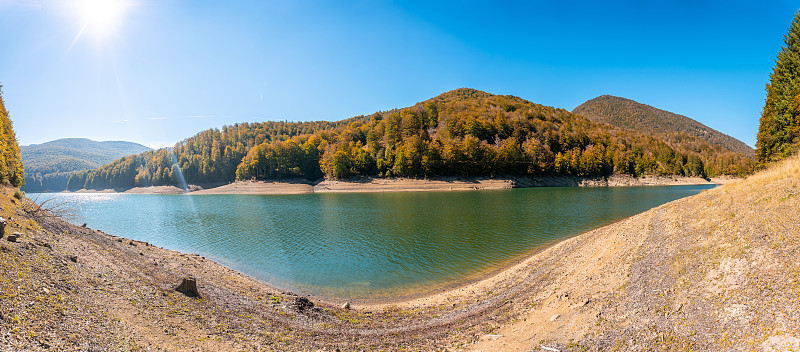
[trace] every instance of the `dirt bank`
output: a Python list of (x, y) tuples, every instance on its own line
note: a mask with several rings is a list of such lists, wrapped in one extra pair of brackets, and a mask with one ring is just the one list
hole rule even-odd
[(403, 192), (492, 190), (533, 187), (560, 187), (583, 186), (587, 187), (624, 186), (648, 186), (726, 184), (740, 179), (722, 177), (708, 180), (697, 177), (669, 177), (663, 176), (635, 177), (620, 175), (613, 175), (606, 178), (597, 178), (570, 176), (547, 176), (496, 178), (466, 178), (460, 177), (425, 179), (387, 178), (363, 178), (343, 180), (323, 180), (317, 183), (312, 183), (299, 180), (284, 182), (242, 181), (220, 185), (189, 185), (186, 191), (174, 186), (139, 187), (130, 189), (80, 190), (76, 193), (111, 193), (160, 194), (258, 194), (267, 195), (290, 194), (327, 193)]
[(326, 180), (314, 186), (314, 193), (348, 193), (371, 192), (409, 192), (432, 191), (456, 191), (487, 190), (508, 189), (513, 188), (514, 184), (510, 179), (488, 179), (484, 178), (464, 179), (451, 178), (431, 179), (415, 179), (395, 178), (391, 179), (371, 178), (366, 178), (361, 181), (356, 181), (352, 180), (348, 181)]

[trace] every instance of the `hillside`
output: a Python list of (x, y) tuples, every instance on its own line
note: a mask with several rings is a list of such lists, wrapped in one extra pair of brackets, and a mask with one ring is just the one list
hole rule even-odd
[(385, 177), (411, 177), (529, 175), (607, 176), (612, 174), (697, 176), (744, 175), (752, 171), (752, 160), (739, 154), (717, 150), (703, 142), (693, 148), (676, 148), (668, 141), (653, 137), (649, 134), (599, 123), (565, 110), (540, 105), (512, 96), (501, 96), (462, 87), (408, 107), (335, 122), (273, 122), (237, 124), (203, 132), (169, 148), (120, 159), (99, 169), (75, 174), (70, 178), (69, 189), (104, 189), (172, 185), (185, 188), (187, 184), (223, 183), (241, 180), (344, 178), (354, 176)]
[(0, 85), (0, 184), (6, 184), (18, 187), (24, 183), (24, 175), (23, 164), (20, 157), (20, 150), (9, 114), (5, 107), (4, 101), (2, 97), (2, 85)]
[(702, 154), (707, 165), (709, 159), (718, 158), (730, 158), (738, 160), (733, 164), (742, 164), (747, 162), (739, 159), (747, 158), (753, 159), (755, 154), (753, 149), (736, 139), (702, 124), (688, 117), (663, 110), (628, 99), (608, 95), (604, 95), (585, 102), (574, 109), (573, 113), (583, 115), (595, 121), (609, 124), (618, 127), (651, 134), (662, 140), (666, 141), (670, 146), (682, 152), (694, 151)]
[(151, 149), (136, 143), (120, 141), (107, 141), (99, 142), (83, 138), (66, 138), (39, 144), (29, 145), (20, 147), (26, 174), (23, 190), (28, 192), (59, 191), (65, 190), (70, 175), (74, 172), (96, 168), (113, 161), (121, 157), (141, 153)]
[[(542, 346), (563, 351), (745, 350), (782, 351), (800, 349), (799, 288), (800, 224), (796, 220), (796, 209), (800, 209), (800, 157), (794, 157), (744, 180), (685, 198), (596, 230), (565, 240), (484, 281), (413, 301), (371, 305), (355, 302), (350, 309), (341, 308), (343, 302), (326, 302), (277, 290), (197, 255), (183, 254), (66, 223), (13, 198), (13, 189), (0, 189), (0, 215), (11, 220), (5, 231), (22, 233), (16, 241), (0, 239), (0, 327), (0, 345), (17, 350), (243, 350), (258, 349), (287, 351), (340, 350), (442, 350), (519, 351), (544, 350)], [(173, 290), (186, 275), (196, 277), (201, 299), (188, 297)]]

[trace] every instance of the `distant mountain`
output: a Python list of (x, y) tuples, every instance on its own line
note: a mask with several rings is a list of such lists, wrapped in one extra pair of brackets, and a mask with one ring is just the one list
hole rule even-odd
[(669, 143), (674, 145), (687, 142), (685, 137), (693, 137), (753, 159), (755, 154), (753, 149), (737, 139), (706, 126), (699, 122), (688, 117), (660, 109), (628, 99), (609, 95), (604, 95), (588, 101), (575, 108), (572, 112), (589, 118), (595, 121), (650, 134), (658, 135)]
[(65, 190), (69, 176), (74, 172), (96, 168), (113, 161), (121, 157), (141, 153), (152, 149), (134, 142), (116, 141), (109, 141), (99, 142), (83, 138), (66, 138), (49, 142), (24, 146), (20, 148), (25, 171), (25, 185), (22, 189), (27, 192), (58, 191)]

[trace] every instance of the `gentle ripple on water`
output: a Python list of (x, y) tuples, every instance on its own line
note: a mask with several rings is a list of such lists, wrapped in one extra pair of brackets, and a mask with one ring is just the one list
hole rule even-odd
[(78, 221), (111, 234), (143, 241), (174, 250), (201, 254), (277, 286), (299, 292), (332, 297), (361, 298), (385, 298), (430, 291), (470, 280), (522, 257), (541, 247), (679, 198), (698, 193), (712, 186), (671, 186), (667, 187), (550, 188), (517, 189), (497, 191), (349, 194), (321, 194), (268, 196), (238, 195), (48, 194), (38, 195), (42, 199), (53, 197), (70, 202), (80, 215)]

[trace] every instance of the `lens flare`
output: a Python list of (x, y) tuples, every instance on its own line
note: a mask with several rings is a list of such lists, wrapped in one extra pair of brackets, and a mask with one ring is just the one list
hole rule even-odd
[(118, 30), (123, 21), (126, 14), (133, 5), (130, 0), (73, 0), (71, 3), (71, 9), (76, 19), (82, 27), (81, 32), (90, 33), (100, 39), (104, 39), (113, 34)]

